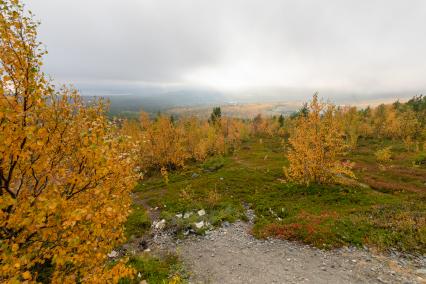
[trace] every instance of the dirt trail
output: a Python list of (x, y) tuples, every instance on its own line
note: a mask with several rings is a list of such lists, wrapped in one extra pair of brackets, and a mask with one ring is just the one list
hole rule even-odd
[(324, 251), (292, 242), (277, 240), (257, 240), (247, 233), (249, 224), (238, 222), (229, 227), (216, 230), (204, 237), (192, 237), (177, 245), (177, 251), (193, 274), (190, 279), (191, 283), (426, 283), (426, 280), (414, 274), (418, 268), (409, 269), (409, 265), (405, 260), (405, 265), (390, 257), (374, 256), (367, 251), (352, 248), (330, 251)]
[(329, 251), (325, 251), (298, 243), (281, 240), (257, 240), (249, 234), (251, 223), (237, 222), (209, 232), (204, 236), (191, 236), (181, 241), (174, 241), (167, 235), (157, 235), (152, 245), (162, 250), (167, 249), (178, 253), (184, 262), (191, 275), (189, 283), (426, 283), (426, 258), (423, 256), (410, 260), (397, 255), (391, 256), (375, 255), (366, 249), (346, 248)]

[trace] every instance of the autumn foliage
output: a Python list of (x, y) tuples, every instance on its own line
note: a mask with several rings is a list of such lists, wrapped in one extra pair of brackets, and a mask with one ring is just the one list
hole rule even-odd
[(218, 117), (213, 121), (202, 120), (194, 117), (183, 117), (173, 121), (168, 116), (160, 115), (151, 118), (147, 113), (141, 112), (139, 121), (126, 121), (122, 129), (123, 134), (131, 138), (138, 147), (137, 153), (136, 153), (139, 171), (143, 173), (160, 170), (165, 177), (165, 172), (182, 167), (188, 162), (193, 161), (204, 161), (208, 156), (225, 154), (238, 149), (242, 140), (248, 136), (249, 132), (247, 124), (238, 119)]
[(301, 115), (296, 118), (296, 122), (289, 139), (290, 149), (288, 152), (289, 168), (284, 168), (285, 175), (290, 180), (299, 183), (307, 185), (311, 183), (333, 183), (338, 175), (354, 176), (350, 169), (350, 164), (341, 162), (340, 159), (346, 150), (346, 145), (343, 138), (344, 134), (342, 126), (336, 115), (337, 111), (334, 105), (321, 102), (315, 94), (309, 105), (307, 115)]
[(260, 114), (256, 115), (251, 122), (251, 134), (253, 135), (264, 136), (274, 137), (272, 136), (283, 136), (284, 134), (284, 129), (282, 126), (284, 123), (284, 118), (282, 117), (281, 123), (280, 120), (274, 117), (265, 117)]
[[(351, 162), (344, 162), (346, 152), (356, 150), (359, 139), (392, 140), (402, 141), (406, 151), (426, 152), (426, 125), (424, 115), (426, 108), (426, 97), (418, 96), (405, 103), (396, 102), (392, 104), (382, 104), (374, 108), (370, 107), (361, 109), (351, 106), (337, 106), (321, 102), (315, 94), (309, 105), (305, 105), (299, 112), (285, 119), (285, 128), (284, 133), (288, 133), (288, 159), (291, 165), (283, 170), (288, 179), (298, 183), (306, 184), (315, 183), (332, 183), (341, 177), (353, 177), (351, 170)], [(377, 160), (380, 164), (390, 159), (390, 150), (386, 148), (376, 152)]]
[(132, 270), (120, 263), (109, 269), (105, 263), (107, 253), (123, 239), (122, 225), (128, 216), (130, 201), (129, 192), (137, 177), (133, 170), (132, 147), (128, 139), (118, 134), (116, 127), (104, 116), (105, 106), (101, 101), (95, 101), (89, 106), (85, 105), (77, 92), (66, 88), (56, 91), (40, 70), (42, 57), (45, 53), (37, 39), (36, 24), (30, 16), (25, 16), (23, 6), (16, 1), (0, 1), (0, 229), (0, 282), (16, 283), (25, 281), (32, 282), (38, 281), (39, 277), (48, 275), (53, 283), (95, 282), (116, 282), (120, 276), (132, 274)]
[[(107, 107), (101, 99), (85, 103), (76, 90), (64, 87), (59, 90), (48, 80), (41, 70), (44, 51), (37, 39), (37, 24), (17, 0), (0, 0), (0, 283), (38, 282), (45, 278), (54, 283), (104, 283), (117, 282), (122, 277), (132, 275), (134, 271), (124, 265), (124, 259), (113, 265), (107, 262), (107, 253), (123, 241), (123, 225), (129, 214), (131, 201), (130, 192), (141, 175), (154, 171), (160, 173), (169, 183), (169, 171), (184, 167), (187, 163), (202, 161), (213, 155), (223, 155), (237, 151), (247, 136), (280, 136), (286, 145), (289, 163), (284, 172), (289, 181), (305, 185), (334, 183), (340, 177), (354, 178), (350, 162), (344, 161), (345, 152), (356, 149), (359, 139), (397, 139), (403, 141), (407, 151), (426, 151), (426, 97), (416, 97), (405, 104), (397, 103), (359, 110), (354, 107), (339, 107), (323, 102), (315, 95), (310, 103), (294, 116), (274, 118), (259, 115), (249, 121), (222, 116), (220, 108), (215, 108), (208, 121), (189, 116), (173, 119), (164, 115), (151, 116), (143, 111), (138, 120), (111, 121), (105, 114)], [(325, 221), (336, 217), (334, 213), (325, 213), (318, 217), (303, 213), (298, 219), (310, 222), (268, 226), (267, 233), (295, 240), (298, 232), (314, 235)], [(391, 148), (385, 148), (376, 152), (377, 163), (387, 163), (391, 157)], [(221, 197), (216, 190), (208, 194), (208, 202), (215, 204)], [(189, 191), (182, 190), (183, 199), (191, 200)]]
[(426, 97), (422, 96), (415, 96), (406, 103), (402, 103), (398, 101), (392, 104), (382, 104), (375, 107), (368, 107), (364, 109), (358, 109), (352, 106), (337, 107), (337, 116), (342, 125), (346, 142), (353, 151), (357, 146), (358, 138), (385, 140), (395, 140), (402, 141), (407, 151), (421, 151), (426, 140), (426, 124), (424, 119), (426, 107)]

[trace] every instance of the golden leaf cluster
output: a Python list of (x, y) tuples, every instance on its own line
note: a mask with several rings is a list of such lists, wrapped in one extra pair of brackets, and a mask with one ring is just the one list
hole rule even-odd
[(292, 129), (289, 140), (290, 148), (288, 152), (289, 167), (284, 169), (284, 173), (289, 180), (299, 183), (307, 185), (311, 183), (317, 183), (321, 184), (334, 182), (339, 175), (354, 176), (350, 169), (351, 164), (342, 162), (338, 159), (346, 152), (346, 147), (342, 125), (338, 119), (336, 107), (334, 105), (321, 102), (315, 94), (309, 105), (307, 114), (298, 116)]
[(380, 105), (375, 108), (368, 108), (365, 110), (359, 111), (354, 107), (342, 107), (338, 109), (338, 114), (343, 125), (348, 144), (354, 149), (357, 145), (358, 137), (382, 139), (399, 139), (403, 141), (408, 151), (411, 150), (416, 142), (416, 141), (421, 144), (423, 138), (421, 134), (422, 130), (422, 126), (413, 110), (406, 108), (402, 110), (397, 108), (393, 103), (389, 105)]
[(122, 225), (127, 217), (131, 200), (129, 193), (136, 179), (131, 142), (118, 133), (117, 127), (104, 116), (105, 107), (102, 101), (95, 101), (88, 107), (76, 91), (64, 88), (58, 91), (51, 85), (40, 70), (44, 53), (37, 39), (37, 23), (25, 15), (23, 6), (16, 1), (0, 1), (0, 283), (36, 282), (39, 276), (49, 274), (50, 280), (55, 283), (96, 282), (101, 283), (118, 281), (119, 277), (132, 274), (132, 270), (119, 263), (110, 270), (106, 265), (106, 254), (123, 239)]
[(164, 115), (160, 115), (151, 119), (147, 113), (142, 112), (139, 121), (126, 121), (122, 130), (125, 135), (131, 138), (138, 147), (137, 157), (139, 168), (141, 172), (146, 172), (150, 170), (161, 170), (162, 175), (166, 177), (166, 171), (172, 169), (183, 167), (188, 160), (199, 161), (205, 160), (209, 156), (217, 154), (223, 154), (238, 148), (243, 138), (247, 137), (248, 133), (248, 126), (240, 120), (231, 118), (221, 118), (213, 123), (192, 117), (183, 117), (175, 121)]
[(391, 146), (380, 149), (375, 152), (375, 155), (377, 162), (382, 163), (386, 163), (390, 161), (392, 156), (391, 147)]

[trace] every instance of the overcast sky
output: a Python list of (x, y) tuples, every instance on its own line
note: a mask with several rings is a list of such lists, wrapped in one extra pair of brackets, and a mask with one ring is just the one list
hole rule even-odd
[(88, 82), (93, 83), (136, 83), (152, 85), (181, 85), (207, 86), (227, 90), (234, 90), (256, 87), (276, 87), (325, 89), (360, 92), (423, 91), (426, 86), (426, 0), (381, 0), (355, 1), (343, 0), (256, 0), (122, 0), (118, 1), (98, 0), (25, 0), (27, 8), (33, 11), (42, 24), (40, 28), (40, 38), (46, 45), (49, 52), (45, 61), (45, 71), (60, 81), (70, 83)]

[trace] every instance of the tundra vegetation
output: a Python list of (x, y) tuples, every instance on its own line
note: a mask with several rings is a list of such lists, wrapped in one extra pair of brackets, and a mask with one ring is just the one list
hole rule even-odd
[[(152, 225), (146, 208), (160, 208), (160, 217), (182, 237), (190, 230), (201, 235), (208, 228), (246, 218), (244, 204), (249, 206), (257, 213), (252, 233), (258, 238), (273, 237), (302, 242), (322, 248), (332, 248), (349, 245), (374, 247), (379, 250), (395, 249), (409, 253), (426, 253), (426, 96), (417, 96), (404, 103), (399, 102), (362, 109), (338, 106), (323, 101), (315, 94), (312, 100), (291, 116), (265, 117), (259, 115), (246, 120), (223, 116), (219, 107), (215, 107), (208, 121), (191, 117), (169, 117), (141, 112), (139, 119), (112, 119), (107, 116), (107, 104), (101, 100), (85, 103), (76, 90), (66, 87), (56, 88), (41, 70), (42, 58), (46, 54), (37, 38), (37, 24), (18, 1), (0, 1), (0, 281), (8, 283), (31, 282), (57, 283), (96, 282), (114, 282), (131, 283), (139, 275), (152, 283), (179, 282), (181, 278), (178, 259), (173, 255), (160, 259), (146, 254), (127, 256), (111, 261), (106, 254), (127, 240), (145, 235)], [(188, 214), (188, 218), (176, 217), (203, 209), (205, 214)], [(209, 226), (194, 227), (200, 220)]]

